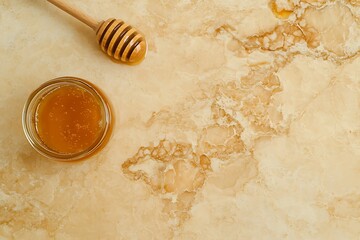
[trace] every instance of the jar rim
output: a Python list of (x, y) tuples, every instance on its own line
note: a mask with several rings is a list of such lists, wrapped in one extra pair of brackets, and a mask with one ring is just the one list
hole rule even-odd
[[(84, 159), (98, 152), (108, 141), (112, 131), (112, 125), (113, 119), (111, 107), (104, 93), (93, 84), (86, 80), (77, 77), (65, 76), (66, 77), (61, 77), (50, 80), (42, 84), (31, 93), (25, 103), (22, 114), (22, 126), (26, 137), (31, 146), (42, 155), (48, 158), (60, 161), (72, 161)], [(41, 98), (58, 88), (67, 85), (75, 85), (89, 91), (92, 95), (98, 99), (102, 112), (102, 121), (104, 122), (104, 126), (99, 134), (99, 136), (92, 145), (82, 151), (73, 153), (61, 153), (49, 148), (40, 138), (36, 130), (35, 121), (36, 108), (38, 107), (41, 101)]]

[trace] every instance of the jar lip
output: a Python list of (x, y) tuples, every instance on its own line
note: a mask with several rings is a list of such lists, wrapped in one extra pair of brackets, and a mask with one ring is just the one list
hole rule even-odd
[[(106, 144), (110, 136), (112, 128), (111, 126), (113, 119), (111, 107), (102, 91), (100, 90), (94, 85), (88, 81), (77, 77), (65, 76), (66, 77), (61, 77), (50, 80), (42, 84), (30, 94), (24, 106), (22, 114), (22, 126), (26, 137), (32, 147), (42, 155), (48, 158), (60, 161), (70, 161), (81, 160), (94, 154)], [(35, 127), (34, 115), (33, 114), (41, 101), (41, 98), (59, 87), (64, 86), (64, 84), (73, 85), (83, 88), (93, 94), (98, 99), (102, 109), (102, 119), (104, 122), (104, 126), (98, 138), (93, 144), (83, 151), (74, 153), (59, 153), (47, 147), (41, 140), (36, 131), (34, 131)]]

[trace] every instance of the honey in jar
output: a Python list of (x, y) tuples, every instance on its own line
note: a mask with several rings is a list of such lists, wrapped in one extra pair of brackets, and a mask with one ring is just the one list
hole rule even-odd
[(111, 109), (103, 93), (91, 83), (81, 79), (65, 77), (65, 78), (56, 79), (44, 84), (31, 95), (24, 109), (23, 118), (23, 123), (26, 136), (33, 147), (41, 153), (46, 156), (60, 160), (78, 160), (89, 156), (101, 149), (108, 140), (112, 127), (111, 128), (112, 120)]

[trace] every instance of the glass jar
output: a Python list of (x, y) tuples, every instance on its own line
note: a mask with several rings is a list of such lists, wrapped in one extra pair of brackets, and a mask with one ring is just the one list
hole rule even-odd
[(87, 158), (95, 154), (105, 146), (111, 135), (114, 121), (111, 106), (103, 93), (98, 88), (88, 81), (74, 77), (62, 77), (48, 81), (31, 93), (24, 107), (22, 117), (22, 123), (24, 132), (27, 139), (33, 148), (46, 157), (61, 161), (73, 161)]

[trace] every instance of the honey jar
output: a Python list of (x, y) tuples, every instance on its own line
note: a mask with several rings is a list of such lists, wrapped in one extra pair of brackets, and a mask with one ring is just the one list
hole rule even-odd
[(61, 161), (70, 161), (88, 158), (103, 148), (108, 141), (112, 132), (113, 116), (111, 106), (103, 92), (93, 84), (85, 80), (73, 77), (63, 77), (51, 80), (43, 84), (30, 95), (24, 107), (22, 118), (23, 129), (26, 137), (33, 148), (46, 157)]

